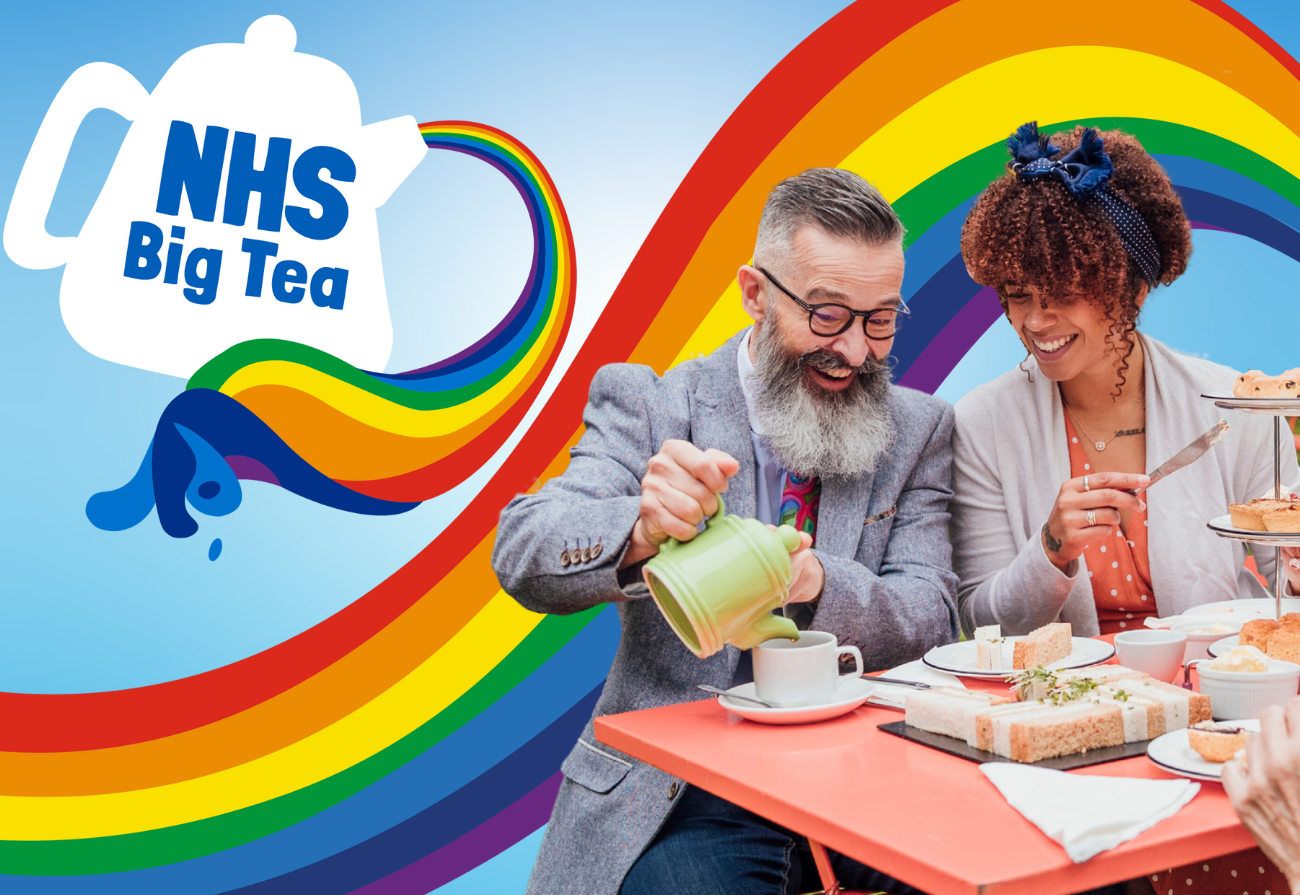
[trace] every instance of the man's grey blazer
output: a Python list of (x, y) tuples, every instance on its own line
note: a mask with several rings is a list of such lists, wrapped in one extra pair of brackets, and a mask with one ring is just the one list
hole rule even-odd
[[(730, 453), (741, 464), (726, 493), (727, 513), (755, 516), (755, 459), (736, 359), (740, 333), (706, 358), (685, 362), (661, 377), (645, 366), (611, 364), (594, 376), (584, 417), (586, 432), (571, 452), (570, 466), (535, 494), (516, 497), (502, 512), (492, 563), (504, 590), (530, 611), (570, 614), (607, 601), (619, 604), (621, 641), (593, 717), (701, 699), (698, 683), (729, 687), (741, 652), (732, 646), (704, 660), (696, 658), (677, 638), (642, 585), (620, 587), (617, 570), (639, 511), (640, 486), (648, 461), (666, 439), (679, 439)], [(883, 670), (957, 638), (956, 581), (947, 534), (953, 409), (941, 400), (904, 388), (891, 386), (889, 404), (898, 432), (892, 450), (869, 476), (823, 479), (815, 552), (825, 570), (825, 585), (810, 625), (861, 649), (867, 668)], [(665, 773), (594, 740), (591, 721), (561, 768), (565, 778), (528, 887), (528, 893), (617, 893), (626, 874), (656, 834), (685, 785)], [(568, 562), (569, 550), (599, 546), (601, 550), (591, 561)], [(895, 515), (864, 525), (865, 519), (893, 507)]]

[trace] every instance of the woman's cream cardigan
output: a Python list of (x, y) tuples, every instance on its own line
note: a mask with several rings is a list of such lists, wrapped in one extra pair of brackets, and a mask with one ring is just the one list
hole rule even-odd
[[(969, 393), (956, 404), (951, 540), (959, 588), (960, 620), (967, 633), (978, 625), (1000, 624), (1004, 634), (1023, 634), (1052, 621), (1070, 622), (1077, 636), (1095, 636), (1100, 629), (1083, 556), (1066, 576), (1047, 560), (1039, 533), (1070, 470), (1060, 389), (1030, 361)], [(1226, 367), (1175, 352), (1151, 338), (1140, 335), (1145, 357), (1147, 470), (1167, 460), (1222, 418), (1231, 428), (1206, 456), (1154, 485), (1148, 493), (1148, 544), (1154, 604), (1160, 616), (1178, 614), (1197, 604), (1269, 596), (1245, 568), (1246, 545), (1217, 536), (1206, 528), (1207, 520), (1227, 513), (1227, 504), (1264, 496), (1273, 486), (1272, 417), (1218, 408), (1200, 394), (1231, 395), (1237, 373)], [(1282, 483), (1294, 490), (1300, 485), (1300, 473), (1290, 430), (1282, 425)], [(1271, 581), (1274, 570), (1274, 548), (1255, 548), (1259, 571)]]

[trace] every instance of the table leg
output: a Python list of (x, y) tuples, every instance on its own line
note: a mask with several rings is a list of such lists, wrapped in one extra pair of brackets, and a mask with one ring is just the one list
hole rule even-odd
[(815, 840), (809, 839), (809, 844), (819, 875), (823, 888), (821, 895), (885, 895), (885, 893), (862, 893), (841, 889), (836, 878), (825, 847)]
[(823, 895), (843, 895), (836, 879), (825, 847), (815, 840), (809, 839), (809, 844), (819, 875), (823, 888)]

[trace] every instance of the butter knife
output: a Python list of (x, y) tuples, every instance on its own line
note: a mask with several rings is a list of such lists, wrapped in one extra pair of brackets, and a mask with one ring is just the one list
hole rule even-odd
[(906, 686), (921, 689), (933, 689), (932, 685), (920, 682), (874, 676), (870, 676), (864, 675), (862, 679), (868, 682), (879, 682), (888, 684)]
[[(1229, 427), (1226, 420), (1221, 420), (1205, 433), (1164, 463), (1148, 474), (1151, 481), (1148, 487), (1164, 477), (1190, 464), (1198, 459), (1217, 443)], [(1138, 494), (1145, 488), (1131, 489), (1129, 493)]]

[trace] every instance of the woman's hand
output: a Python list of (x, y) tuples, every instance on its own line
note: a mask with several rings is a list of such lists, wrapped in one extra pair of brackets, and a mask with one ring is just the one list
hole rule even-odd
[(1255, 838), (1264, 852), (1285, 875), (1293, 892), (1300, 892), (1300, 697), (1293, 697), (1284, 708), (1273, 706), (1264, 709), (1260, 716), (1260, 733), (1247, 740), (1245, 763), (1234, 760), (1227, 763), (1222, 770), (1222, 784), (1242, 823)]
[(1284, 574), (1290, 585), (1290, 594), (1300, 596), (1300, 548), (1294, 547), (1283, 547), (1281, 551), (1281, 568), (1278, 574)]
[(1051, 513), (1042, 530), (1042, 541), (1048, 559), (1063, 572), (1080, 555), (1088, 544), (1112, 535), (1120, 523), (1120, 510), (1141, 511), (1146, 505), (1137, 495), (1127, 493), (1128, 489), (1146, 488), (1151, 480), (1144, 474), (1100, 472), (1078, 478), (1072, 478), (1063, 483)]

